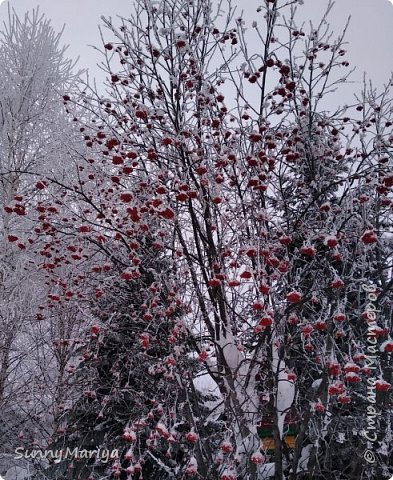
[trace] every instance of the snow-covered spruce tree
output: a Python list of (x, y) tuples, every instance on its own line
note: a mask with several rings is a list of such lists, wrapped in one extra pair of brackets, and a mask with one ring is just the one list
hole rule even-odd
[[(128, 201), (131, 194), (147, 201), (144, 183), (141, 176), (131, 176), (125, 184), (134, 190), (123, 189), (120, 202), (107, 202), (92, 195), (91, 189), (86, 190), (86, 179), (96, 181), (97, 192), (113, 194), (113, 183), (118, 184), (112, 168), (107, 166), (106, 156), (101, 150), (90, 153), (91, 158), (79, 158), (72, 164), (80, 173), (74, 184), (65, 186), (59, 201), (47, 194), (46, 201), (40, 199), (40, 209), (46, 213), (41, 220), (43, 226), (35, 228), (40, 246), (40, 236), (50, 233), (54, 239), (39, 252), (43, 258), (40, 268), (46, 269), (51, 278), (52, 289), (48, 297), (47, 309), (59, 308), (70, 303), (80, 307), (89, 318), (95, 318), (95, 323), (91, 325), (87, 340), (80, 337), (81, 347), (67, 368), (69, 394), (64, 401), (64, 414), (57, 417), (59, 427), (47, 445), (53, 449), (98, 449), (102, 452), (118, 450), (120, 455), (119, 462), (128, 469), (124, 476), (134, 470), (152, 478), (172, 478), (179, 470), (179, 465), (187, 465), (189, 449), (179, 443), (171, 447), (160, 440), (157, 450), (151, 451), (146, 446), (156, 444), (165, 430), (171, 444), (174, 438), (186, 437), (193, 427), (193, 410), (207, 414), (203, 400), (215, 400), (214, 395), (196, 393), (190, 406), (187, 400), (187, 389), (176, 381), (180, 373), (187, 388), (201, 367), (197, 359), (179, 358), (178, 343), (184, 344), (182, 351), (191, 350), (180, 338), (188, 338), (180, 320), (185, 308), (178, 291), (171, 258), (164, 254), (160, 240), (164, 232), (158, 229), (163, 219), (153, 218), (139, 228), (133, 228), (139, 217), (137, 211), (128, 208)], [(90, 473), (93, 477), (107, 471), (108, 465), (103, 462), (81, 460), (65, 461), (52, 466), (44, 474), (50, 478), (56, 478), (60, 475), (83, 478)], [(122, 215), (125, 222), (132, 218), (125, 235), (116, 221), (114, 225), (111, 219)], [(134, 439), (136, 424), (140, 432), (138, 447), (133, 452), (129, 445)], [(37, 188), (45, 193), (50, 184), (47, 180), (37, 182)], [(174, 430), (166, 430), (162, 418), (171, 418)], [(105, 141), (105, 148), (113, 149), (116, 139), (111, 137)], [(63, 275), (71, 265), (73, 272), (70, 278)], [(98, 138), (105, 138), (100, 127), (96, 132)], [(140, 455), (139, 450), (149, 451), (150, 455)], [(96, 217), (95, 222), (91, 220), (92, 208)], [(207, 425), (205, 430), (214, 430), (215, 426)], [(53, 256), (61, 247), (62, 255)], [(127, 465), (131, 458), (136, 466)], [(54, 210), (52, 202), (57, 202)]]
[(57, 317), (39, 324), (43, 317), (40, 305), (46, 298), (48, 289), (43, 271), (37, 272), (33, 242), (35, 222), (40, 213), (37, 209), (37, 191), (33, 174), (44, 172), (60, 172), (60, 155), (72, 144), (70, 133), (65, 143), (64, 136), (72, 131), (70, 119), (65, 115), (62, 94), (73, 82), (72, 65), (65, 57), (65, 51), (60, 46), (60, 35), (56, 34), (48, 21), (37, 10), (20, 18), (10, 9), (8, 19), (0, 28), (0, 233), (2, 245), (0, 256), (0, 414), (2, 421), (0, 436), (0, 452), (13, 454), (15, 447), (23, 445), (26, 440), (38, 440), (47, 434), (49, 402), (57, 397), (53, 391), (56, 385), (51, 341), (58, 337), (62, 320)]
[[(75, 371), (73, 389), (82, 394), (72, 407), (66, 410), (60, 421), (63, 428), (59, 430), (50, 446), (54, 449), (78, 448), (82, 450), (109, 452), (119, 451), (118, 465), (122, 463), (125, 469), (132, 458), (137, 463), (138, 452), (131, 447), (136, 437), (133, 427), (134, 422), (140, 425), (141, 435), (139, 448), (148, 450), (147, 445), (154, 443), (158, 445), (151, 457), (146, 457), (143, 462), (135, 465), (135, 471), (143, 468), (143, 474), (148, 478), (169, 478), (165, 465), (171, 455), (180, 460), (184, 455), (183, 449), (175, 447), (171, 449), (151, 434), (160, 423), (162, 417), (170, 412), (180, 428), (178, 411), (180, 394), (174, 383), (173, 367), (176, 363), (168, 337), (172, 335), (180, 313), (179, 303), (176, 299), (176, 287), (170, 283), (171, 274), (165, 260), (153, 244), (152, 238), (148, 235), (138, 239), (139, 265), (140, 275), (123, 274), (113, 282), (109, 288), (98, 289), (86, 305), (97, 322), (90, 327), (89, 338), (79, 352), (80, 361)], [(57, 463), (44, 473), (50, 478), (57, 478), (61, 474), (63, 478), (94, 478), (105, 475), (108, 466), (105, 461), (97, 463), (96, 459), (82, 459), (70, 459)], [(117, 259), (109, 257), (112, 268), (123, 270), (125, 265), (117, 265), (121, 257), (117, 244)], [(129, 262), (127, 255), (128, 249), (123, 249), (123, 263)], [(146, 310), (151, 304), (154, 316)], [(128, 474), (124, 473), (119, 478), (126, 478)], [(101, 276), (95, 265), (96, 275)]]
[[(252, 45), (243, 21), (228, 8), (227, 17), (218, 16), (209, 0), (153, 2), (138, 0), (135, 13), (118, 27), (105, 20), (113, 38), (105, 46), (109, 82), (105, 99), (87, 89), (80, 99), (66, 97), (67, 106), (79, 118), (88, 119), (81, 128), (89, 154), (79, 165), (79, 181), (68, 188), (62, 200), (73, 211), (65, 226), (54, 212), (44, 220), (63, 234), (64, 245), (75, 248), (83, 261), (96, 261), (91, 274), (85, 273), (81, 301), (94, 294), (101, 296), (121, 282), (143, 277), (143, 257), (139, 252), (141, 238), (151, 235), (154, 247), (165, 257), (177, 285), (173, 297), (182, 313), (167, 341), (175, 391), (182, 392), (181, 407), (190, 416), (188, 432), (180, 431), (170, 403), (162, 406), (160, 421), (142, 412), (142, 419), (124, 418), (124, 439), (129, 440), (133, 454), (114, 463), (111, 477), (142, 478), (139, 465), (154, 460), (172, 478), (262, 479), (274, 470), (275, 479), (333, 479), (388, 478), (391, 474), (391, 309), (392, 291), (390, 234), (392, 127), (390, 85), (380, 94), (366, 89), (354, 104), (330, 113), (327, 109), (330, 94), (345, 78), (346, 61), (342, 35), (334, 40), (324, 21), (308, 32), (296, 25), (296, 1), (268, 0), (258, 9)], [(204, 379), (219, 397), (207, 415), (199, 409), (193, 365), (193, 357), (203, 365)], [(156, 321), (169, 315), (156, 304), (155, 293), (149, 292), (149, 301), (145, 301), (143, 345)], [(382, 418), (375, 442), (367, 434), (367, 408), (371, 403)], [(271, 424), (274, 447), (261, 446), (257, 427), (262, 420)], [(296, 425), (296, 443), (290, 449), (284, 440), (288, 413)], [(161, 458), (162, 445), (185, 452), (181, 457)], [(362, 459), (367, 447), (376, 454), (372, 465)], [(163, 289), (166, 281), (162, 277), (155, 288)], [(110, 304), (105, 318), (112, 318)]]

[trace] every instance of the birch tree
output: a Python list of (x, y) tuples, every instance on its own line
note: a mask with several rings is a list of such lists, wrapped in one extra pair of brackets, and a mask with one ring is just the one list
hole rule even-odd
[[(37, 204), (36, 175), (41, 172), (61, 174), (62, 164), (72, 143), (71, 122), (65, 114), (62, 95), (71, 88), (76, 77), (72, 72), (73, 63), (65, 58), (65, 48), (61, 47), (60, 34), (55, 33), (47, 19), (36, 10), (21, 17), (9, 9), (7, 22), (3, 24), (0, 34), (0, 231), (2, 246), (0, 258), (0, 412), (7, 426), (1, 431), (2, 443), (1, 454), (8, 445), (18, 446), (24, 439), (37, 440), (46, 435), (49, 391), (43, 392), (44, 377), (52, 375), (55, 363), (50, 355), (53, 346), (40, 322), (44, 319), (41, 308), (46, 299), (48, 287), (44, 273), (36, 269), (35, 254), (32, 247), (35, 223), (40, 213)], [(57, 324), (52, 316), (53, 327)]]

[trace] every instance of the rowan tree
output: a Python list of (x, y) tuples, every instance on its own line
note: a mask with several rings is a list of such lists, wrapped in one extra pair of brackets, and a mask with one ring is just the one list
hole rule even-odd
[[(144, 478), (144, 466), (156, 462), (155, 478), (257, 479), (274, 475), (275, 479), (323, 479), (388, 478), (391, 472), (391, 303), (392, 299), (391, 204), (392, 104), (389, 83), (381, 94), (367, 86), (351, 104), (332, 112), (326, 109), (330, 96), (346, 78), (348, 68), (343, 35), (334, 38), (324, 19), (308, 31), (295, 23), (298, 1), (268, 0), (257, 10), (251, 38), (242, 19), (229, 6), (224, 17), (211, 1), (137, 0), (134, 14), (121, 20), (119, 28), (110, 20), (103, 20), (112, 37), (104, 46), (108, 78), (106, 97), (85, 86), (80, 94), (63, 96), (68, 110), (79, 120), (87, 154), (74, 159), (79, 177), (70, 184), (63, 184), (62, 217), (50, 211), (50, 197), (46, 204), (45, 226), (63, 246), (63, 256), (49, 269), (53, 275), (69, 261), (75, 266), (77, 303), (93, 310), (101, 297), (107, 300), (97, 318), (111, 318), (119, 306), (110, 294), (129, 281), (129, 289), (121, 287), (121, 309), (113, 326), (106, 320), (102, 346), (96, 349), (98, 365), (110, 361), (114, 366), (125, 358), (123, 347), (109, 351), (107, 341), (124, 323), (128, 294), (141, 295), (145, 302), (134, 309), (125, 335), (138, 331), (140, 341), (132, 343), (132, 360), (164, 342), (164, 375), (158, 374), (157, 386), (166, 378), (176, 395), (156, 410), (118, 417), (118, 407), (106, 413), (106, 405), (116, 405), (119, 383), (132, 406), (136, 393), (129, 383), (122, 385), (127, 365), (111, 380), (96, 375), (90, 409), (95, 412), (102, 407), (106, 422), (110, 414), (117, 425), (114, 432), (107, 431), (100, 445), (130, 444), (130, 452), (120, 456), (102, 478)], [(143, 280), (148, 270), (142, 246), (148, 237), (171, 273), (152, 284)], [(379, 434), (373, 445), (365, 439), (368, 378), (376, 392), (375, 406), (381, 414)], [(173, 282), (172, 301), (178, 310), (169, 335), (156, 336), (151, 333), (173, 317), (173, 308), (164, 308), (159, 297)], [(214, 405), (198, 395), (195, 378), (202, 373), (206, 382), (214, 383)], [(261, 447), (257, 426), (265, 420), (270, 421), (275, 448)], [(296, 442), (292, 449), (286, 444), (284, 430), (290, 414), (296, 425)], [(374, 321), (366, 288), (373, 289), (378, 316), (371, 330), (377, 346), (369, 347), (370, 325)], [(359, 459), (370, 446), (375, 452), (375, 464)], [(145, 394), (156, 408), (154, 391), (149, 386)], [(50, 184), (50, 176), (42, 176), (38, 189)], [(105, 402), (98, 393), (100, 388), (108, 392)], [(121, 439), (118, 421), (125, 426)], [(175, 448), (183, 454), (171, 456)]]

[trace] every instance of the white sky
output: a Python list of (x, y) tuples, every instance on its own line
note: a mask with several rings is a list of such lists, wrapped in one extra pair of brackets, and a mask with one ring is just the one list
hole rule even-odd
[[(378, 85), (386, 84), (393, 69), (393, 56), (391, 52), (393, 41), (393, 0), (336, 0), (335, 6), (329, 18), (332, 26), (336, 33), (340, 32), (345, 23), (348, 16), (352, 17), (347, 39), (350, 43), (347, 48), (349, 53), (348, 58), (352, 66), (357, 66), (357, 71), (352, 78), (359, 84), (351, 87), (352, 91), (360, 90), (364, 71)], [(88, 67), (95, 76), (99, 72), (95, 66), (100, 60), (99, 54), (87, 45), (101, 46), (102, 44), (98, 30), (101, 15), (115, 17), (120, 14), (126, 17), (132, 12), (133, 0), (9, 0), (12, 6), (20, 14), (39, 5), (41, 12), (46, 14), (52, 21), (54, 27), (58, 32), (65, 23), (65, 30), (63, 36), (64, 43), (70, 45), (68, 53), (71, 58), (80, 57), (79, 68)], [(302, 13), (304, 20), (308, 23), (310, 19), (318, 20), (326, 7), (328, 0), (304, 0), (304, 6), (298, 9)], [(244, 17), (249, 26), (256, 17), (255, 9), (261, 4), (263, 0), (232, 0), (233, 5), (239, 5), (239, 14), (242, 7), (246, 9)], [(8, 0), (4, 0), (0, 7), (0, 26), (7, 15), (7, 6)], [(106, 41), (111, 38), (107, 34)]]

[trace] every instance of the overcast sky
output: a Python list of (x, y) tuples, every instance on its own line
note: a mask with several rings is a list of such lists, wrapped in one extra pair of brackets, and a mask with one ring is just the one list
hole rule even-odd
[[(348, 16), (352, 17), (347, 39), (350, 43), (348, 49), (350, 64), (357, 67), (357, 73), (353, 76), (354, 80), (361, 81), (364, 70), (377, 85), (381, 85), (387, 81), (393, 69), (393, 57), (392, 53), (393, 39), (393, 4), (388, 0), (337, 0), (334, 10), (330, 16), (331, 24), (336, 32), (340, 32)], [(87, 45), (92, 44), (102, 46), (98, 30), (101, 15), (114, 17), (118, 14), (126, 17), (133, 10), (133, 0), (10, 0), (11, 5), (15, 8), (18, 13), (22, 13), (39, 5), (42, 12), (50, 18), (55, 29), (60, 30), (65, 23), (65, 28), (63, 36), (64, 43), (71, 45), (67, 53), (72, 58), (80, 57), (79, 65), (82, 69), (87, 67), (96, 75), (97, 70), (95, 65), (100, 59), (99, 54)], [(312, 19), (318, 19), (326, 7), (328, 0), (305, 0), (304, 5), (301, 9), (305, 21)], [(245, 18), (248, 25), (255, 17), (255, 10), (262, 0), (234, 0), (232, 4), (246, 6)], [(7, 15), (7, 0), (0, 4), (0, 20), (4, 20)]]

